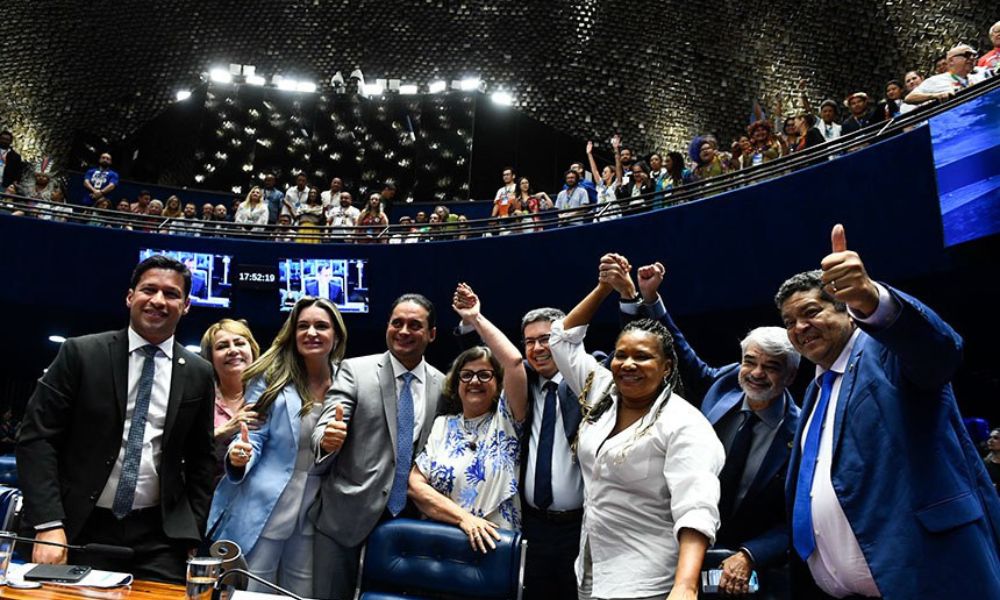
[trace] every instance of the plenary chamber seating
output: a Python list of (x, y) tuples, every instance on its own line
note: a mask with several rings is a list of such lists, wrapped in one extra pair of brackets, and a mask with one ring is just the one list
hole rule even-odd
[(457, 527), (436, 522), (407, 519), (394, 519), (379, 525), (369, 537), (363, 555), (357, 597), (366, 600), (378, 600), (446, 597), (450, 598), (519, 599), (521, 595), (525, 555), (527, 544), (517, 532), (501, 530), (497, 548), (485, 554), (474, 551), (463, 531)]

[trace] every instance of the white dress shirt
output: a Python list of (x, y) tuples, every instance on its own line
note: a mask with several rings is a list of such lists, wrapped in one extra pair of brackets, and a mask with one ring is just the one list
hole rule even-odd
[(411, 394), (414, 406), (413, 435), (414, 442), (418, 441), (421, 431), (422, 425), (426, 417), (425, 412), (426, 380), (427, 382), (426, 363), (424, 359), (411, 371), (407, 370), (405, 366), (390, 354), (393, 371), (396, 382), (396, 394), (397, 404), (404, 384), (403, 375), (408, 372), (414, 373), (415, 378), (410, 385)]
[[(562, 399), (557, 396), (555, 430), (553, 442), (551, 471), (552, 503), (547, 509), (553, 511), (567, 511), (579, 509), (583, 506), (583, 483), (579, 465), (569, 445), (565, 432), (565, 428), (560, 407)], [(562, 381), (562, 375), (557, 372), (551, 380), (540, 376), (535, 384), (530, 387), (533, 401), (533, 414), (528, 445), (528, 453), (524, 479), (524, 494), (528, 504), (537, 509), (534, 505), (534, 486), (538, 448), (545, 405), (545, 385), (550, 381), (557, 385)]]
[(293, 216), (289, 209), (289, 204), (297, 215), (299, 209), (301, 205), (305, 204), (309, 193), (309, 187), (299, 190), (297, 186), (292, 186), (286, 191), (280, 214), (287, 214)]
[[(861, 332), (859, 328), (853, 334), (830, 370), (838, 374), (834, 381), (826, 414), (823, 422), (817, 459), (811, 491), (811, 507), (816, 549), (807, 562), (814, 580), (823, 591), (832, 596), (839, 598), (854, 594), (872, 597), (881, 596), (860, 546), (833, 488), (831, 474), (833, 466), (833, 432), (842, 380), (858, 337)], [(875, 283), (879, 290), (879, 305), (875, 312), (867, 318), (861, 318), (851, 310), (852, 319), (880, 329), (892, 323), (901, 309), (883, 285)], [(819, 379), (826, 370), (817, 365), (815, 378)], [(813, 414), (809, 414), (804, 433), (812, 426)], [(800, 446), (804, 448), (806, 435), (802, 434)]]
[[(147, 415), (137, 482), (133, 505), (134, 510), (160, 505), (160, 484), (158, 476), (164, 429), (172, 377), (173, 336), (156, 346), (161, 350), (154, 357), (155, 365), (154, 378)], [(138, 349), (150, 344), (129, 326), (128, 331), (128, 362), (127, 401), (122, 441), (115, 464), (97, 503), (98, 507), (111, 509), (117, 489), (137, 398), (139, 382), (145, 357)]]
[(611, 373), (584, 350), (585, 325), (565, 332), (562, 319), (552, 323), (550, 342), (552, 356), (571, 389), (579, 395), (590, 373), (595, 376), (585, 401), (592, 406), (611, 389), (612, 406), (593, 423), (583, 421), (579, 434), (578, 455), (585, 488), (584, 515), (576, 571), (579, 584), (583, 581), (584, 555), (589, 545), (593, 576), (592, 597), (599, 598), (666, 596), (673, 586), (679, 554), (678, 533), (686, 527), (704, 534), (712, 544), (719, 525), (720, 474), (725, 459), (724, 450), (707, 418), (678, 395), (659, 395), (645, 416), (610, 438), (617, 419), (617, 398)]
[(826, 140), (830, 141), (840, 137), (841, 135), (841, 125), (835, 122), (828, 124), (820, 118), (816, 124), (816, 128), (821, 132)]

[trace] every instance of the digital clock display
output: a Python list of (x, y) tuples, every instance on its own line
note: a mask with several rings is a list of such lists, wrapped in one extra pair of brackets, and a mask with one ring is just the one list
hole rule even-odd
[(278, 280), (278, 271), (276, 266), (272, 265), (248, 265), (242, 264), (237, 266), (234, 283), (240, 288), (266, 290), (273, 290), (277, 288)]

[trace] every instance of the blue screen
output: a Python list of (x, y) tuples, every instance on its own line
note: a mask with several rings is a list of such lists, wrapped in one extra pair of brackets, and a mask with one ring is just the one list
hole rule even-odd
[(1000, 88), (929, 119), (943, 225), (945, 245), (951, 246), (1000, 232)]
[(192, 274), (192, 285), (190, 296), (192, 306), (205, 306), (219, 308), (229, 308), (232, 288), (230, 281), (230, 266), (232, 262), (232, 256), (181, 251), (154, 249), (141, 249), (139, 256), (140, 262), (152, 255), (163, 255), (179, 261), (187, 265)]
[(304, 296), (323, 297), (330, 299), (342, 313), (369, 313), (368, 283), (366, 269), (367, 259), (284, 259), (279, 262), (279, 306), (282, 311), (290, 311), (298, 299)]

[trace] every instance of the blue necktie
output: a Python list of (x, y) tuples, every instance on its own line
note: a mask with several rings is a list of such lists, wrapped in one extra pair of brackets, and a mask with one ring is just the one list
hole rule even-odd
[(536, 458), (533, 501), (537, 509), (546, 510), (553, 503), (552, 478), (552, 460), (557, 410), (556, 404), (557, 396), (557, 387), (554, 382), (550, 381), (545, 384), (546, 394)]
[(145, 356), (138, 384), (137, 394), (118, 483), (112, 506), (112, 513), (119, 519), (125, 518), (132, 509), (138, 477), (148, 411), (155, 372), (155, 357), (159, 349), (152, 345), (146, 345), (136, 350)]
[(416, 378), (412, 372), (402, 374), (403, 386), (400, 392), (397, 405), (397, 441), (395, 474), (387, 505), (388, 509), (393, 516), (397, 516), (405, 507), (407, 496), (408, 480), (412, 462), (414, 423), (414, 405), (411, 387), (411, 382)]
[(819, 451), (821, 434), (834, 382), (839, 374), (833, 371), (826, 371), (822, 377), (820, 395), (813, 412), (812, 420), (807, 431), (799, 467), (792, 516), (792, 527), (793, 547), (804, 562), (814, 551), (816, 546), (811, 509), (811, 492)]

